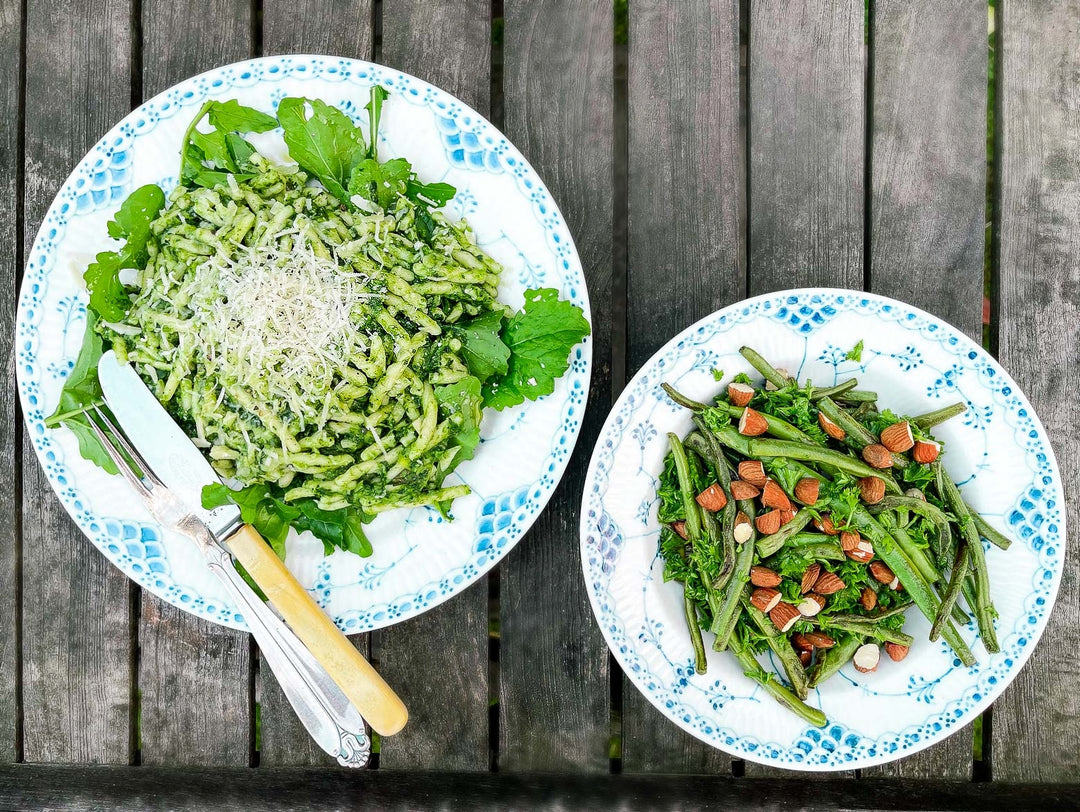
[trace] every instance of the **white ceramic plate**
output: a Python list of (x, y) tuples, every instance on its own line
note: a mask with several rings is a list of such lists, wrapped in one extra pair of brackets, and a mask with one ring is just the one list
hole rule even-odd
[[(505, 266), (499, 299), (519, 308), (526, 288), (552, 287), (589, 314), (589, 301), (579, 260), (565, 222), (546, 188), (518, 151), (483, 117), (453, 97), (413, 77), (367, 62), (319, 56), (285, 56), (259, 59), (219, 68), (181, 83), (147, 102), (112, 129), (76, 167), (47, 213), (33, 247), (20, 296), (16, 328), (17, 378), (30, 440), (60, 501), (93, 543), (126, 574), (170, 603), (212, 621), (243, 629), (242, 620), (190, 541), (155, 524), (123, 481), (109, 476), (79, 456), (73, 436), (66, 430), (46, 431), (42, 420), (53, 411), (84, 334), (86, 296), (81, 274), (96, 253), (110, 247), (105, 225), (131, 190), (152, 181), (170, 189), (176, 184), (181, 134), (206, 98), (231, 99), (271, 113), (286, 95), (300, 95), (332, 103), (365, 124), (369, 87), (378, 82), (391, 91), (382, 116), (379, 155), (408, 157), (423, 181), (447, 181), (459, 190), (446, 211), (471, 223), (480, 245)], [(518, 542), (549, 499), (566, 465), (579, 431), (589, 385), (591, 342), (588, 338), (573, 352), (571, 367), (549, 397), (484, 417), (481, 448), (447, 481), (464, 480), (474, 493), (454, 503), (452, 524), (427, 507), (384, 514), (368, 530), (376, 552), (370, 559), (339, 551), (324, 560), (321, 543), (308, 535), (289, 538), (287, 565), (342, 628), (350, 634), (382, 627), (416, 615), (462, 590), (488, 570)]]
[[(1051, 446), (1030, 404), (1009, 376), (983, 350), (946, 323), (901, 302), (858, 292), (818, 289), (770, 293), (718, 311), (676, 336), (640, 370), (614, 407), (597, 442), (584, 488), (580, 553), (594, 613), (612, 651), (637, 688), (673, 722), (704, 741), (739, 757), (775, 766), (820, 771), (865, 767), (901, 758), (931, 745), (973, 720), (1013, 679), (1035, 648), (1055, 599), (1065, 557), (1064, 497)], [(707, 632), (708, 673), (698, 676), (683, 614), (681, 584), (664, 582), (657, 549), (656, 486), (670, 430), (682, 436), (692, 428), (689, 413), (673, 404), (659, 387), (665, 380), (690, 397), (706, 401), (719, 390), (710, 370), (753, 372), (737, 351), (746, 344), (802, 380), (825, 386), (855, 375), (861, 388), (879, 392), (881, 404), (901, 414), (919, 414), (962, 399), (969, 411), (934, 430), (946, 444), (945, 464), (971, 505), (1016, 541), (1008, 551), (986, 547), (993, 597), (998, 612), (999, 654), (986, 655), (973, 624), (961, 630), (980, 660), (976, 668), (964, 669), (943, 642), (928, 643), (929, 623), (913, 608), (905, 627), (917, 640), (907, 658), (898, 664), (884, 658), (876, 673), (858, 674), (850, 664), (810, 696), (809, 703), (825, 711), (830, 724), (817, 730), (783, 708), (743, 674), (732, 654), (713, 652)], [(844, 356), (860, 338), (866, 343), (859, 364)], [(782, 673), (778, 663), (762, 660), (767, 670)]]

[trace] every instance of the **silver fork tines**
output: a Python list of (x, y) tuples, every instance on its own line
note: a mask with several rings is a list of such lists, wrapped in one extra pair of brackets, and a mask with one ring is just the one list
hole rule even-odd
[[(122, 474), (136, 489), (147, 502), (152, 504), (160, 498), (163, 492), (168, 493), (163, 484), (122, 432), (98, 404), (93, 404), (85, 413), (91, 428), (108, 454)], [(132, 462), (138, 469), (132, 467)]]

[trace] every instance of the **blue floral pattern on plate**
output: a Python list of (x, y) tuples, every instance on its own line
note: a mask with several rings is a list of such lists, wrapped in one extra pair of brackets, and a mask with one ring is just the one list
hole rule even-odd
[[(722, 309), (677, 335), (640, 370), (613, 408), (597, 441), (583, 493), (581, 532), (582, 565), (593, 611), (609, 646), (634, 684), (664, 715), (695, 736), (734, 755), (770, 765), (806, 770), (850, 769), (878, 764), (917, 752), (970, 722), (1000, 693), (1028, 659), (1048, 620), (1063, 570), (1065, 537), (1062, 487), (1050, 444), (1030, 404), (1005, 372), (977, 346), (949, 325), (911, 306), (871, 294), (815, 289), (765, 295)], [(812, 729), (755, 688), (728, 654), (709, 651), (708, 673), (696, 676), (682, 614), (681, 587), (662, 580), (662, 563), (656, 553), (655, 488), (669, 430), (683, 434), (691, 428), (688, 414), (670, 401), (658, 385), (667, 380), (693, 398), (706, 400), (719, 390), (710, 370), (750, 371), (737, 349), (747, 343), (793, 374), (826, 385), (857, 375), (861, 387), (881, 392), (883, 405), (911, 415), (960, 399), (969, 406), (965, 416), (936, 430), (948, 449), (945, 461), (970, 503), (1017, 541), (1009, 551), (988, 551), (1002, 651), (990, 657), (981, 647), (973, 623), (961, 630), (981, 660), (974, 669), (964, 669), (945, 644), (927, 642), (928, 622), (910, 612), (906, 626), (918, 641), (902, 664), (885, 660), (875, 674), (859, 674), (850, 665), (809, 697), (830, 719), (825, 729)], [(847, 353), (860, 338), (866, 343), (859, 362), (847, 359)]]

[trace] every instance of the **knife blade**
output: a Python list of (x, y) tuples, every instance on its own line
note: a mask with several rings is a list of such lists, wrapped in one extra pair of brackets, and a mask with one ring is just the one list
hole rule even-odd
[(204, 486), (220, 482), (220, 478), (200, 451), (166, 411), (132, 367), (120, 363), (111, 350), (102, 355), (98, 365), (98, 378), (107, 403), (132, 443), (165, 486), (220, 539), (228, 536), (240, 523), (240, 511), (236, 505), (230, 504), (207, 510), (202, 507), (202, 490)]

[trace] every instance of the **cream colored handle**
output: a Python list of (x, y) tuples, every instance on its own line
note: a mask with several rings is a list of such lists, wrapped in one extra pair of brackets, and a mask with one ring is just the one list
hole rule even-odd
[(372, 728), (381, 735), (390, 736), (400, 731), (407, 722), (408, 712), (405, 705), (365, 658), (361, 655), (288, 570), (266, 542), (250, 525), (244, 525), (224, 543), (262, 590), (284, 620), (341, 689)]

